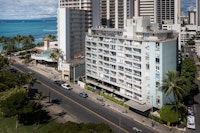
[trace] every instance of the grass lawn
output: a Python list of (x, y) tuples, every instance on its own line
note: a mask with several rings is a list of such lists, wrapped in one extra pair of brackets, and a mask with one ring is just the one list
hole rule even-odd
[[(8, 118), (4, 118), (0, 116), (0, 133), (44, 133), (49, 129), (57, 123), (55, 121), (51, 121), (47, 124), (39, 125), (40, 126), (36, 125), (24, 126), (22, 124), (18, 124), (18, 128), (17, 129), (15, 128), (16, 124), (16, 120), (15, 117)], [(39, 127), (38, 129), (36, 128)]]

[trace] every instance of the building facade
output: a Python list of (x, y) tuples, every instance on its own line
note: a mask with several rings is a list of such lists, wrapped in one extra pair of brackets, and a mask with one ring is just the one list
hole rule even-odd
[(100, 0), (100, 13), (101, 25), (112, 28), (123, 28), (124, 26), (124, 22), (127, 18), (127, 0)]
[(196, 12), (196, 8), (194, 7), (189, 7), (188, 10), (188, 24), (191, 25), (196, 25), (197, 19), (196, 21), (197, 17)]
[(200, 31), (200, 12), (199, 14), (200, 10), (200, 0), (196, 0), (196, 7), (197, 13), (197, 17), (196, 22), (197, 20), (196, 24), (197, 22), (198, 31)]
[(161, 108), (163, 104), (167, 102), (167, 99), (160, 89), (160, 85), (162, 84), (162, 80), (168, 70), (172, 70), (176, 71), (177, 63), (177, 38), (172, 31), (162, 31), (156, 30), (155, 25), (150, 24), (150, 17), (139, 17), (135, 18), (126, 20), (126, 25), (125, 29), (96, 28), (89, 29), (86, 36), (85, 45), (86, 82), (98, 89), (102, 89), (109, 92), (124, 98), (128, 100), (126, 104), (132, 105), (132, 107), (141, 111), (145, 111), (152, 107)]
[(63, 52), (64, 58), (62, 58), (66, 61), (69, 61), (75, 58), (74, 57), (74, 56), (80, 54), (84, 55), (84, 50), (85, 32), (86, 32), (88, 27), (86, 24), (86, 19), (87, 11), (73, 9), (67, 8), (59, 8), (58, 11), (58, 40), (60, 48)]
[(89, 28), (93, 26), (96, 26), (100, 24), (99, 11), (100, 8), (99, 1), (95, 0), (59, 0), (59, 8), (67, 8), (79, 10), (83, 10), (87, 11), (86, 20), (88, 27)]
[(161, 25), (163, 21), (170, 20), (172, 20), (175, 24), (179, 23), (180, 11), (180, 0), (136, 0), (132, 2), (133, 9), (134, 11), (133, 16), (149, 16), (151, 20), (152, 23), (157, 23)]

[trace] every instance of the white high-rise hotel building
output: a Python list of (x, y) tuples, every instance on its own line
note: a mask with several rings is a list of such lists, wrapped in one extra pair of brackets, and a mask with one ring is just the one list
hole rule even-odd
[(85, 43), (86, 47), (85, 51), (86, 73), (86, 82), (94, 86), (98, 89), (103, 89), (114, 94), (125, 98), (130, 100), (126, 103), (139, 111), (145, 111), (152, 107), (161, 108), (167, 101), (166, 97), (162, 92), (160, 88), (163, 78), (168, 70), (172, 70), (176, 71), (177, 63), (177, 36), (171, 31), (162, 31), (158, 30), (156, 25), (151, 25), (149, 17), (138, 17), (133, 19), (128, 19), (125, 24), (125, 29), (101, 28), (90, 28), (86, 36), (86, 40)]
[[(62, 51), (63, 51), (64, 56), (64, 60), (68, 61), (72, 60), (75, 56), (79, 54), (84, 55), (84, 48), (85, 32), (86, 34), (88, 28), (99, 25), (100, 22), (98, 12), (99, 14), (98, 7), (98, 1), (94, 0), (59, 0), (58, 15), (58, 42)], [(93, 8), (95, 9), (97, 10), (93, 10)]]

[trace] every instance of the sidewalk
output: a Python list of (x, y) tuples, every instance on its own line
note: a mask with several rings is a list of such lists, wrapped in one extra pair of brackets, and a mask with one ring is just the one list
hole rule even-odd
[[(177, 129), (178, 128), (170, 128), (154, 121), (156, 125), (152, 126), (152, 120), (127, 109), (123, 106), (117, 104), (111, 101), (104, 98), (104, 102), (103, 106), (106, 108), (110, 109), (128, 117), (133, 119), (133, 120), (146, 126), (154, 130), (156, 131), (154, 132), (165, 133), (181, 133), (185, 132), (185, 131)], [(53, 68), (49, 67), (39, 64), (31, 66), (29, 66), (27, 67), (47, 77), (51, 80), (59, 80), (61, 77), (60, 73)], [(102, 105), (102, 102), (99, 100), (98, 99), (102, 98), (101, 96), (95, 93), (85, 89), (81, 88), (80, 87), (78, 84), (73, 84), (68, 82), (73, 88), (72, 92), (73, 91), (77, 93), (83, 91), (87, 92), (89, 96), (88, 98), (101, 105)], [(60, 120), (57, 121), (63, 122), (68, 120), (69, 116), (65, 116), (65, 114), (61, 117), (57, 118), (55, 114), (63, 113), (61, 112), (54, 112), (58, 109), (56, 108), (60, 108), (57, 110), (63, 110), (64, 112), (68, 112), (66, 110), (64, 111), (59, 105), (57, 105), (55, 106), (49, 109), (49, 110), (53, 115), (56, 119), (60, 119)], [(70, 119), (77, 121), (79, 121), (75, 119), (74, 120), (72, 116)]]
[[(104, 98), (103, 99), (104, 103), (104, 107), (111, 109), (121, 114), (133, 119), (133, 120), (154, 130), (156, 131), (154, 132), (165, 133), (181, 133), (186, 132), (175, 128), (170, 128), (159, 123), (154, 121), (155, 125), (153, 127), (152, 124), (152, 120), (148, 118), (138, 114), (132, 111), (125, 108), (125, 107), (115, 103), (111, 101)], [(84, 91), (88, 93), (90, 99), (101, 105), (102, 101), (97, 100), (102, 98), (101, 96), (95, 93), (85, 89), (82, 88), (81, 89), (79, 85), (75, 84), (70, 84), (72, 85), (74, 89), (72, 90), (78, 93), (82, 91)]]

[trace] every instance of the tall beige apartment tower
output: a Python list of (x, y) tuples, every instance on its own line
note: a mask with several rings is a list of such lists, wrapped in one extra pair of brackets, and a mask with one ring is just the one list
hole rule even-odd
[(117, 28), (115, 29), (122, 28), (123, 28), (125, 23), (124, 23), (127, 18), (127, 0), (100, 0), (100, 13), (101, 25), (112, 28)]
[(173, 22), (175, 24), (179, 23), (180, 19), (179, 20), (180, 14), (180, 0), (129, 0), (132, 1), (133, 11), (133, 16), (149, 16), (151, 20), (152, 23), (157, 23), (162, 24), (163, 21), (169, 20)]
[(155, 16), (156, 10), (156, 0), (133, 0), (134, 2), (134, 15), (135, 17), (140, 16), (148, 16), (150, 17), (150, 21), (152, 22), (156, 22), (156, 17), (155, 19), (156, 14)]
[(200, 0), (196, 0), (196, 5), (197, 13), (197, 17), (196, 22), (197, 20), (196, 24), (197, 22), (198, 31), (200, 31)]

